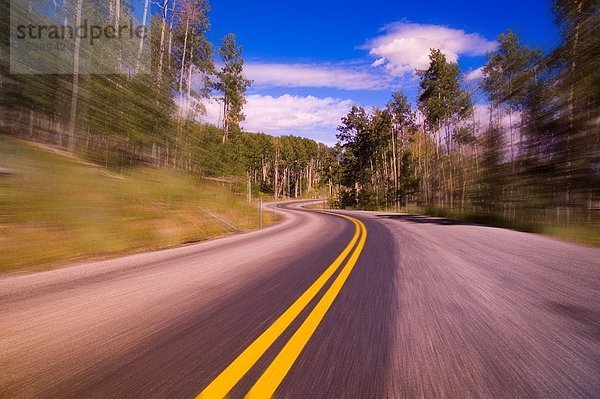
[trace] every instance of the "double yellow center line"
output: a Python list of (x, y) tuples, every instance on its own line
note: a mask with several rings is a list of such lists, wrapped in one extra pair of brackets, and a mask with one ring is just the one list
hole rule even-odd
[(354, 267), (365, 244), (367, 233), (366, 226), (359, 220), (350, 216), (335, 214), (353, 222), (355, 226), (355, 232), (350, 242), (335, 260), (315, 282), (266, 330), (253, 342), (198, 395), (196, 399), (224, 398), (301, 313), (347, 259), (346, 263), (331, 285), (301, 325), (250, 390), (246, 397), (251, 399), (256, 398), (264, 399), (272, 397), (333, 303)]

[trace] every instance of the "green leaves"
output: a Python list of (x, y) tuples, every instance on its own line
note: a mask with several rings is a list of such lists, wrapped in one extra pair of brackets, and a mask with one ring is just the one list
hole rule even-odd
[(222, 40), (221, 46), (218, 50), (222, 61), (224, 65), (220, 71), (216, 73), (218, 81), (215, 85), (216, 89), (223, 93), (224, 136), (223, 141), (227, 140), (229, 133), (239, 131), (239, 123), (245, 119), (242, 109), (246, 101), (244, 96), (245, 92), (252, 82), (242, 76), (243, 68), (242, 48), (236, 45), (236, 38), (234, 34), (228, 33)]
[(341, 182), (344, 187), (339, 198), (340, 206), (357, 206), (363, 209), (375, 209), (392, 205), (397, 206), (400, 200), (406, 193), (414, 191), (416, 184), (413, 171), (413, 159), (408, 148), (411, 135), (415, 132), (414, 115), (405, 95), (401, 92), (394, 92), (385, 109), (374, 109), (369, 113), (362, 107), (354, 106), (347, 115), (343, 117), (336, 136), (340, 142)]
[(487, 54), (487, 63), (483, 69), (483, 78), (480, 85), (492, 102), (519, 110), (525, 106), (526, 97), (531, 91), (535, 82), (536, 67), (541, 60), (542, 54), (541, 49), (531, 49), (520, 44), (516, 34), (510, 30), (506, 33), (498, 35), (499, 50)]
[(445, 56), (440, 50), (432, 49), (430, 55), (430, 67), (425, 70), (417, 70), (417, 74), (420, 78), (418, 99), (420, 111), (424, 114), (427, 129), (435, 133), (445, 127), (447, 152), (449, 153), (452, 146), (452, 131), (461, 119), (469, 115), (472, 110), (472, 104), (469, 94), (461, 88), (459, 79), (460, 71), (458, 65), (447, 61)]

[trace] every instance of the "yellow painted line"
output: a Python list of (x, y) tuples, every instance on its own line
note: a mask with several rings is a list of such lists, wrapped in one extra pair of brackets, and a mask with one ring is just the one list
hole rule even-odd
[(295, 362), (338, 295), (356, 263), (365, 244), (367, 233), (366, 228), (362, 222), (351, 218), (359, 223), (363, 231), (360, 241), (347, 263), (324, 295), (306, 319), (290, 339), (281, 351), (247, 394), (246, 398), (251, 399), (261, 399), (272, 398), (275, 392)]
[(355, 225), (355, 232), (350, 242), (327, 269), (277, 320), (254, 341), (223, 371), (195, 398), (198, 399), (208, 399), (221, 398), (225, 397), (231, 390), (277, 339), (289, 326), (309, 303), (318, 293), (339, 267), (346, 258), (358, 240), (361, 231), (361, 227), (355, 219), (345, 217), (352, 220)]

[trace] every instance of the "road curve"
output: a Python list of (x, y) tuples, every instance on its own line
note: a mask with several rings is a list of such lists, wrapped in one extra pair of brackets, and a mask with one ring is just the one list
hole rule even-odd
[(517, 397), (600, 398), (600, 250), (520, 232), (459, 223), (441, 219), (370, 212), (338, 212), (346, 217), (301, 209), (302, 203), (292, 203), (276, 210), (286, 217), (281, 224), (263, 230), (163, 251), (138, 254), (114, 260), (72, 266), (37, 274), (0, 277), (0, 398), (123, 397), (193, 398), (200, 394), (259, 397), (266, 394), (287, 398)]

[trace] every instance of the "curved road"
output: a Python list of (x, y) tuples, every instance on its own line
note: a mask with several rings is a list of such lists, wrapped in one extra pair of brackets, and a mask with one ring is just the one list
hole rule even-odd
[(36, 274), (0, 277), (0, 397), (21, 398), (141, 398), (245, 397), (322, 398), (507, 397), (600, 398), (600, 250), (520, 232), (459, 223), (434, 218), (403, 216), (373, 212), (336, 212), (342, 216), (301, 209), (302, 203), (291, 203), (276, 210), (286, 216), (281, 224), (267, 229), (173, 249), (69, 267)]

